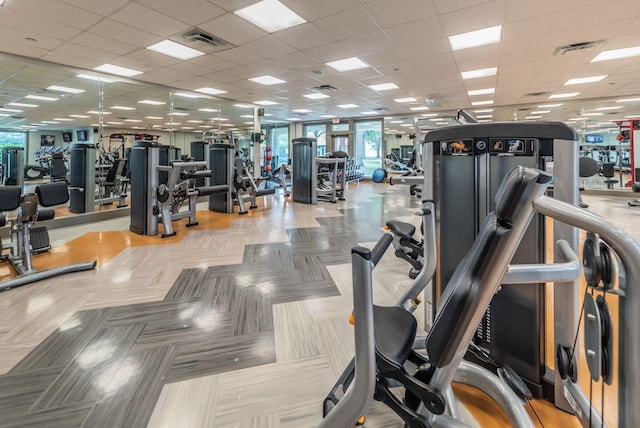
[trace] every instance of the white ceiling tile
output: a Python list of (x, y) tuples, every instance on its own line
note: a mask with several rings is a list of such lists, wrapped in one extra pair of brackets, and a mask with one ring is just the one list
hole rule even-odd
[(436, 15), (435, 7), (431, 1), (419, 0), (396, 0), (392, 1), (386, 0), (377, 0), (369, 2), (364, 6), (367, 11), (378, 24), (383, 28), (393, 27), (415, 21), (429, 18)]
[(167, 67), (168, 70), (172, 70), (178, 73), (186, 73), (190, 74), (194, 76), (201, 76), (210, 73), (210, 69), (185, 61), (183, 62), (179, 62), (175, 64), (171, 65)]
[(148, 64), (152, 64), (159, 67), (167, 67), (174, 64), (181, 62), (181, 60), (146, 49), (141, 48), (124, 56), (128, 58), (143, 62)]
[(227, 70), (223, 72), (217, 72), (204, 75), (199, 77), (209, 79), (212, 81), (219, 82), (224, 84), (237, 81), (238, 77), (229, 72), (231, 70)]
[(101, 0), (61, 0), (65, 3), (81, 9), (105, 16), (107, 16), (125, 5), (131, 1), (129, 0), (111, 0), (107, 1)]
[(315, 25), (311, 23), (306, 23), (283, 30), (274, 33), (274, 36), (297, 49), (302, 50), (330, 43), (335, 41), (330, 32), (327, 32), (320, 29)]
[[(143, 61), (137, 58), (134, 58), (130, 56), (122, 56), (113, 60), (110, 64), (129, 68), (140, 71), (145, 72), (151, 71), (158, 68), (155, 64)], [(91, 68), (101, 65), (94, 62), (94, 64)]]
[(137, 0), (138, 2), (163, 14), (189, 24), (195, 26), (213, 19), (225, 13), (225, 10), (212, 4), (212, 3), (205, 0), (189, 0), (188, 5), (182, 2), (171, 0)]
[(352, 57), (356, 55), (356, 53), (350, 49), (346, 48), (339, 43), (336, 42), (304, 50), (303, 52), (308, 55), (323, 63), (347, 58)]
[(280, 0), (296, 13), (308, 21), (317, 20), (324, 17), (341, 13), (359, 5), (356, 0), (324, 0), (320, 1), (298, 0)]
[(248, 50), (263, 57), (272, 58), (279, 58), (296, 51), (296, 49), (272, 35), (270, 35), (245, 44), (242, 47)]
[(37, 38), (37, 35), (54, 38), (60, 40), (67, 40), (75, 36), (81, 32), (79, 29), (60, 24), (53, 21), (34, 16), (8, 7), (2, 7), (0, 15), (0, 26), (4, 26), (12, 28), (24, 29), (29, 29), (33, 31), (32, 37)]
[(342, 13), (317, 20), (316, 25), (321, 29), (330, 34), (337, 40), (342, 40), (374, 32), (378, 29), (374, 21), (363, 11), (362, 7), (358, 6)]
[(367, 63), (373, 67), (377, 67), (378, 65), (398, 62), (405, 61), (407, 58), (399, 49), (395, 48), (388, 48), (390, 49), (383, 50), (373, 53), (366, 55), (361, 56), (360, 58)]
[(138, 47), (145, 47), (155, 43), (158, 41), (158, 37), (145, 31), (140, 29), (136, 26), (132, 26), (108, 19), (105, 19), (92, 27), (89, 31), (103, 37), (114, 39), (126, 43), (131, 43)]
[(243, 48), (235, 48), (216, 53), (214, 57), (220, 58), (233, 64), (233, 66), (240, 65), (245, 65), (257, 62), (262, 60), (266, 58), (265, 56), (252, 52), (242, 47)]
[(435, 5), (437, 10), (440, 14), (461, 10), (485, 3), (489, 3), (489, 0), (434, 0)]
[(256, 2), (255, 0), (208, 0), (208, 2), (227, 11), (231, 11), (232, 12), (241, 9), (250, 5)]
[(439, 38), (423, 42), (404, 44), (399, 44), (399, 48), (407, 58), (427, 58), (433, 55), (451, 52), (450, 44), (447, 38)]
[(227, 13), (219, 17), (201, 24), (198, 27), (235, 45), (239, 46), (245, 43), (258, 39), (267, 35), (268, 33), (258, 27), (239, 17), (234, 14)]
[(97, 14), (68, 5), (57, 0), (21, 0), (8, 2), (4, 8), (17, 10), (32, 17), (36, 17), (45, 20), (58, 23), (72, 28), (85, 29), (90, 27), (102, 19), (102, 16)]
[(93, 62), (102, 63), (106, 63), (119, 56), (116, 54), (99, 50), (99, 49), (88, 49), (84, 46), (68, 42), (60, 46), (53, 50), (58, 53), (75, 56), (82, 57), (93, 60)]
[[(137, 28), (143, 28), (150, 33), (163, 37), (167, 37), (184, 31), (190, 28), (190, 25), (172, 18), (140, 4), (132, 2), (123, 8), (119, 10), (110, 16), (111, 19)], [(141, 26), (140, 22), (149, 22), (154, 24)]]
[(494, 26), (499, 25), (503, 22), (505, 13), (505, 0), (495, 0), (490, 2), (485, 2), (479, 5), (473, 6), (460, 10), (440, 15), (440, 21), (448, 36)]
[(65, 65), (87, 69), (95, 67), (96, 61), (82, 57), (64, 54), (53, 51), (54, 52), (49, 52), (40, 59), (44, 59), (43, 60)]
[(86, 47), (98, 49), (108, 52), (111, 52), (120, 55), (125, 55), (138, 49), (138, 47), (131, 44), (119, 41), (103, 36), (85, 31), (70, 40), (72, 42)]
[(362, 36), (358, 36), (348, 39), (342, 41), (341, 44), (346, 47), (357, 53), (357, 56), (365, 55), (380, 52), (395, 46), (393, 42), (383, 31), (377, 31)]
[(2, 42), (2, 50), (7, 53), (35, 58), (40, 58), (44, 56), (48, 53), (49, 49), (44, 49), (36, 46), (14, 42), (7, 42), (5, 38), (0, 37), (0, 42)]
[(407, 24), (385, 29), (385, 33), (397, 44), (400, 46), (410, 45), (435, 39), (442, 38), (445, 34), (438, 18), (434, 16), (433, 18), (429, 18)]
[[(51, 37), (45, 36), (39, 37), (41, 36), (36, 35), (31, 31), (26, 31), (21, 29), (4, 26), (0, 26), (0, 41), (3, 48), (10, 43), (17, 43), (36, 48), (50, 50), (54, 49), (64, 43), (63, 41)], [(36, 41), (27, 40), (25, 39), (31, 37), (36, 39)]]

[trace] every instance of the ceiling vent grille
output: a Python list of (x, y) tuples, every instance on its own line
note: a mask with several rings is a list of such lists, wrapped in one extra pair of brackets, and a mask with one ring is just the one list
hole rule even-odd
[(529, 93), (525, 94), (525, 96), (530, 97), (535, 97), (547, 95), (551, 94), (552, 93), (548, 91), (546, 92), (537, 92)]
[(310, 90), (318, 92), (333, 92), (338, 91), (338, 89), (330, 85), (326, 84), (324, 85), (322, 85), (315, 87), (310, 88)]
[(181, 42), (186, 44), (193, 48), (210, 53), (224, 51), (236, 47), (235, 45), (196, 27), (182, 34), (182, 38)]
[(597, 41), (592, 41), (570, 44), (558, 47), (553, 51), (553, 56), (559, 56), (573, 53), (581, 51), (589, 51), (594, 50), (600, 47), (605, 43), (602, 39)]
[(382, 112), (386, 112), (388, 109), (384, 107), (381, 107), (373, 109), (374, 111), (382, 113)]

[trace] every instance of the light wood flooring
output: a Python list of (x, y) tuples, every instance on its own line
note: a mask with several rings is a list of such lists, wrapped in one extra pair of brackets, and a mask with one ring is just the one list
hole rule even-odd
[[(353, 355), (353, 328), (346, 322), (352, 307), (350, 250), (353, 245), (371, 245), (382, 233), (381, 225), (390, 218), (418, 222), (412, 214), (418, 204), (405, 187), (351, 183), (346, 202), (313, 206), (293, 203), (280, 194), (262, 199), (259, 208), (247, 216), (198, 212), (199, 227), (186, 229), (180, 221), (175, 238), (141, 237), (128, 231), (128, 217), (73, 229), (51, 231), (54, 251), (34, 258), (38, 267), (95, 259), (99, 259), (98, 269), (46, 280), (0, 294), (0, 404), (0, 427), (44, 426), (49, 427), (310, 427), (319, 424), (323, 398)], [(410, 282), (407, 265), (388, 251), (374, 273), (374, 301), (390, 305)], [(454, 389), (481, 427), (509, 426), (503, 414), (488, 397), (463, 385)], [(573, 417), (540, 400), (533, 402), (546, 427), (577, 427)], [(640, 214), (602, 198), (584, 197), (595, 212), (602, 213), (628, 227), (625, 216)], [(377, 402), (367, 413), (367, 427), (402, 427), (400, 419)], [(0, 267), (0, 280), (11, 275), (3, 263)], [(423, 325), (422, 310), (418, 310), (419, 325)]]

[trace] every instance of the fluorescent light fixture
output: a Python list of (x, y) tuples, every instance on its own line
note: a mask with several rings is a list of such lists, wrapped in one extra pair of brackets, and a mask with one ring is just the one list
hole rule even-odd
[(479, 110), (474, 110), (475, 113), (490, 113), (494, 111), (494, 109), (483, 109)]
[(564, 83), (564, 85), (571, 85), (580, 84), (593, 83), (598, 82), (606, 78), (609, 75), (601, 75), (599, 76), (595, 76), (579, 78), (575, 78), (571, 79)]
[(172, 114), (175, 116), (188, 116), (189, 114), (190, 113), (178, 112), (173, 112)]
[(165, 40), (147, 47), (146, 49), (179, 59), (186, 60), (200, 56), (205, 53), (175, 42), (170, 40)]
[(263, 75), (265, 76), (261, 76), (253, 78), (249, 78), (248, 80), (264, 85), (273, 85), (285, 83), (287, 82), (283, 80), (269, 75)]
[(483, 120), (478, 120), (478, 123), (483, 123), (492, 122), (492, 120), (488, 119), (481, 119)]
[(361, 69), (369, 67), (369, 65), (364, 62), (356, 57), (352, 57), (346, 59), (334, 61), (326, 63), (326, 65), (330, 66), (338, 71), (343, 72)]
[(182, 92), (175, 92), (174, 95), (186, 98), (194, 99), (203, 98), (199, 95)]
[(60, 99), (55, 97), (51, 97), (36, 95), (28, 95), (23, 98), (38, 100), (45, 101), (56, 101)]
[(422, 111), (429, 110), (429, 107), (425, 106), (421, 106), (417, 107), (411, 107), (410, 110), (415, 111)]
[(135, 110), (135, 108), (133, 107), (123, 106), (117, 105), (110, 107), (110, 108), (118, 110), (127, 110), (125, 111)]
[(554, 104), (545, 104), (537, 106), (539, 108), (553, 108), (558, 107), (564, 105), (561, 103), (558, 103)]
[(140, 71), (124, 67), (113, 65), (107, 63), (97, 67), (93, 70), (109, 73), (126, 77), (130, 77), (142, 74), (142, 72)]
[(338, 108), (347, 109), (360, 107), (358, 105), (354, 104), (340, 104), (342, 105), (337, 105)]
[(438, 113), (429, 113), (425, 114), (421, 114), (420, 117), (426, 117), (424, 118), (434, 117), (438, 116)]
[(156, 120), (162, 120), (163, 118), (164, 117), (152, 116), (146, 116), (145, 119)]
[(389, 122), (395, 124), (399, 123), (403, 123), (403, 120), (393, 120)]
[(540, 110), (536, 111), (531, 111), (530, 114), (545, 114), (550, 112), (550, 110)]
[(218, 109), (206, 108), (202, 108), (198, 109), (198, 111), (205, 112), (216, 112), (220, 111)]
[(308, 94), (302, 95), (305, 97), (309, 99), (321, 99), (330, 98), (330, 96), (325, 94), (319, 93), (311, 93), (313, 94)]
[(146, 100), (141, 100), (137, 102), (141, 104), (154, 105), (162, 105), (166, 104), (166, 102), (151, 100), (150, 100), (144, 99)]
[[(640, 115), (629, 115), (631, 116), (626, 116), (623, 118), (627, 119), (631, 119), (640, 118)], [(607, 125), (610, 125), (610, 123), (607, 123)]]
[(65, 118), (54, 118), (55, 121), (59, 121), (68, 122), (72, 121), (75, 119)]
[(585, 117), (576, 117), (568, 119), (570, 121), (583, 121), (588, 119)]
[(407, 98), (402, 98), (394, 99), (395, 102), (400, 103), (405, 103), (416, 102), (417, 100), (416, 98), (412, 97), (405, 97)]
[(640, 46), (636, 46), (634, 47), (626, 48), (604, 51), (597, 55), (591, 62), (595, 62), (625, 58), (632, 57), (640, 55)]
[(594, 112), (592, 113), (583, 113), (583, 116), (601, 116), (604, 114), (600, 112)]
[(244, 104), (235, 104), (232, 106), (240, 108), (253, 108), (253, 106), (252, 105)]
[(440, 118), (436, 118), (434, 119), (429, 119), (430, 121), (435, 122), (441, 122), (445, 119)]
[(312, 112), (312, 110), (306, 109), (294, 109), (296, 110), (292, 110), (292, 112), (301, 113), (308, 113)]
[(263, 101), (258, 101), (254, 103), (260, 105), (264, 106), (275, 105), (279, 103), (267, 100), (261, 100)]
[(240, 115), (241, 118), (254, 118), (254, 116), (252, 115)]
[(451, 36), (449, 36), (450, 45), (454, 51), (475, 47), (496, 43), (500, 42), (501, 34), (501, 25), (492, 27)]
[(199, 120), (187, 120), (188, 123), (202, 123), (205, 121)]
[(382, 84), (378, 84), (370, 85), (369, 88), (375, 91), (384, 91), (388, 90), (397, 89), (399, 88), (396, 84), (392, 83), (384, 83)]
[(77, 77), (95, 81), (100, 81), (106, 83), (112, 83), (116, 82), (116, 80), (94, 75), (86, 74), (79, 74), (75, 76)]
[(69, 117), (76, 118), (90, 118), (90, 116), (86, 115), (82, 115), (73, 114), (69, 115)]
[(128, 122), (138, 123), (143, 121), (142, 120), (136, 119), (126, 119), (123, 121)]
[(180, 128), (181, 129), (189, 130), (194, 129), (193, 127), (192, 127), (185, 126)]
[(539, 119), (543, 117), (538, 115), (533, 115), (531, 116), (526, 116), (525, 119)]
[(109, 121), (111, 122), (107, 122), (107, 124), (116, 125), (122, 125), (123, 123), (124, 122), (116, 121)]
[(196, 92), (198, 92), (210, 95), (217, 95), (227, 93), (227, 91), (209, 87), (202, 87), (204, 88), (195, 89)]
[(296, 117), (292, 118), (288, 118), (285, 120), (292, 121), (301, 121), (301, 119), (299, 118), (295, 118)]
[(485, 101), (476, 101), (471, 103), (473, 107), (474, 106), (480, 106), (487, 105), (491, 105), (495, 102), (492, 100), (489, 100)]
[(326, 118), (335, 118), (338, 116), (327, 114), (329, 115), (322, 115), (319, 117)]
[(47, 124), (58, 124), (61, 122), (55, 121), (41, 121), (42, 123)]
[(48, 90), (67, 93), (76, 94), (82, 93), (86, 90), (55, 85), (53, 85), (46, 88)]
[(22, 110), (14, 109), (4, 108), (0, 108), (0, 111), (15, 113), (21, 113), (24, 111)]
[(548, 97), (550, 99), (567, 98), (574, 97), (580, 94), (580, 92), (575, 92), (573, 93), (562, 93), (554, 94)]
[(165, 123), (165, 125), (180, 125), (183, 123), (177, 122), (169, 122)]
[[(99, 111), (91, 110), (92, 111), (87, 111), (86, 113), (91, 114), (95, 114), (97, 115), (101, 113)], [(111, 112), (107, 111), (103, 111), (102, 113), (103, 115), (107, 115), (112, 114)]]
[(31, 107), (29, 108), (39, 107), (39, 105), (33, 104), (23, 103), (15, 102), (11, 102), (13, 103), (8, 103), (7, 105), (19, 107)]
[(493, 114), (488, 114), (484, 115), (478, 115), (477, 114), (476, 119), (485, 119), (494, 117), (491, 115)]
[(361, 112), (361, 114), (366, 115), (374, 115), (379, 113), (376, 111), (364, 111), (366, 112)]
[(485, 88), (487, 89), (472, 90), (468, 91), (468, 95), (470, 96), (483, 95), (490, 94), (494, 94), (495, 92), (495, 88)]
[[(611, 122), (598, 122), (600, 123), (596, 123), (599, 125), (611, 125)], [(640, 116), (627, 116), (624, 118), (629, 118), (640, 117)]]
[(412, 124), (402, 124), (399, 126), (406, 127), (414, 127), (414, 125)]
[[(631, 98), (627, 99), (622, 99), (615, 101), (619, 103), (634, 102), (640, 102), (640, 98)], [(15, 105), (19, 105), (17, 104), (12, 104)]]
[(222, 121), (227, 121), (230, 119), (226, 118), (212, 118), (209, 120)]
[(253, 125), (253, 122), (247, 121), (248, 122), (243, 122), (243, 124), (248, 125)]
[(463, 80), (469, 79), (485, 77), (493, 76), (497, 74), (497, 67), (492, 67), (490, 68), (480, 69), (462, 72), (461, 73)]
[(283, 4), (277, 0), (264, 0), (234, 12), (235, 14), (257, 26), (270, 33), (298, 25), (307, 22), (307, 21)]
[(621, 106), (612, 106), (608, 107), (602, 107), (594, 109), (597, 111), (604, 111), (613, 110), (622, 109), (625, 107)]

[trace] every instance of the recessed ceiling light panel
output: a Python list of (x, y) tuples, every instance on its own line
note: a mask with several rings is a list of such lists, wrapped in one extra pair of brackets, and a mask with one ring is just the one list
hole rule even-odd
[(76, 94), (85, 92), (85, 90), (84, 89), (80, 89), (61, 86), (55, 85), (53, 85), (46, 88), (48, 90), (67, 93)]
[(325, 94), (319, 93), (311, 93), (313, 94), (308, 94), (302, 95), (305, 97), (311, 99), (321, 99), (330, 98), (330, 96)]
[(454, 51), (475, 47), (496, 43), (500, 42), (501, 34), (501, 25), (492, 27), (451, 36), (449, 37), (450, 45)]
[(200, 56), (205, 54), (205, 53), (181, 44), (175, 42), (171, 40), (165, 40), (147, 47), (146, 49), (179, 59), (186, 60)]
[(571, 79), (564, 83), (564, 85), (570, 85), (583, 84), (599, 82), (607, 77), (607, 75), (602, 75), (598, 76), (595, 76), (579, 78), (575, 78)]
[(138, 75), (143, 73), (143, 72), (136, 70), (124, 67), (122, 67), (110, 64), (107, 63), (97, 67), (93, 70), (109, 73), (126, 77), (130, 77)]
[(481, 95), (494, 94), (495, 92), (495, 88), (485, 88), (487, 89), (472, 90), (468, 91), (468, 95), (471, 96)]
[(326, 63), (326, 65), (330, 66), (338, 71), (343, 72), (361, 69), (369, 67), (369, 65), (364, 62), (356, 57), (352, 57), (346, 59), (334, 61)]
[(412, 97), (405, 97), (407, 98), (402, 98), (394, 99), (395, 102), (400, 103), (405, 103), (416, 102), (417, 100), (416, 98)]
[(287, 82), (283, 80), (269, 75), (263, 75), (265, 76), (261, 76), (253, 78), (249, 78), (248, 80), (264, 85), (273, 85), (285, 83)]
[(488, 68), (468, 71), (464, 72), (461, 72), (462, 77), (464, 80), (476, 78), (486, 77), (493, 76), (497, 74), (497, 67)]
[(385, 83), (381, 84), (378, 84), (370, 85), (369, 88), (375, 91), (383, 91), (395, 89), (398, 89), (398, 86), (394, 83)]
[(275, 105), (279, 103), (268, 100), (261, 100), (263, 101), (258, 101), (254, 103), (260, 105), (264, 106)]
[(572, 93), (562, 93), (554, 94), (548, 97), (549, 99), (553, 99), (566, 98), (574, 97), (580, 94), (580, 92), (576, 92)]
[(149, 100), (145, 99), (146, 100), (141, 100), (137, 102), (141, 104), (154, 105), (163, 105), (167, 103), (165, 102), (153, 100)]
[(204, 88), (195, 89), (196, 92), (198, 92), (210, 95), (217, 95), (227, 93), (227, 91), (209, 87), (202, 87)]
[(356, 108), (359, 107), (358, 105), (354, 104), (340, 104), (342, 105), (337, 105), (337, 107), (344, 109)]
[(595, 62), (625, 58), (632, 57), (640, 55), (640, 46), (636, 46), (634, 47), (626, 48), (604, 51), (597, 55), (591, 62)]
[(283, 4), (277, 0), (263, 0), (259, 2), (234, 12), (237, 15), (268, 32), (271, 33), (307, 22), (307, 21)]
[(60, 98), (44, 96), (36, 95), (28, 95), (23, 98), (38, 100), (45, 101), (58, 101), (59, 99)]

